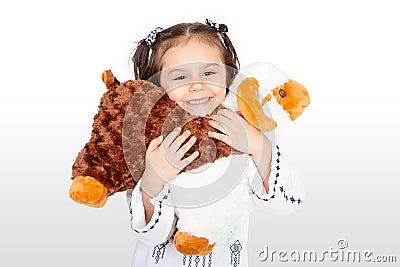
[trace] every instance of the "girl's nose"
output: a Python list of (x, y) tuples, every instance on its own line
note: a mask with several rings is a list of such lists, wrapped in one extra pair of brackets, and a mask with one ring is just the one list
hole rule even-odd
[(189, 90), (192, 92), (203, 90), (204, 90), (205, 86), (204, 88), (204, 83), (202, 82), (194, 82), (190, 84), (190, 86)]

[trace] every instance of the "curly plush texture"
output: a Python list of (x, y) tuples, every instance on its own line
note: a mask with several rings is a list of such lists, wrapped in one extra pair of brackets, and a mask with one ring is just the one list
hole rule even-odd
[[(72, 180), (76, 177), (92, 177), (103, 185), (107, 190), (107, 196), (129, 189), (133, 189), (143, 173), (145, 166), (145, 154), (150, 141), (162, 134), (165, 138), (175, 127), (182, 126), (182, 132), (188, 129), (198, 140), (186, 154), (186, 157), (196, 150), (200, 150), (200, 157), (184, 168), (182, 171), (187, 171), (196, 168), (225, 156), (240, 153), (221, 141), (209, 139), (207, 132), (213, 129), (208, 124), (209, 118), (192, 116), (180, 107), (166, 95), (163, 89), (149, 82), (137, 80), (129, 80), (121, 84), (114, 76), (111, 71), (107, 70), (102, 74), (103, 81), (108, 89), (101, 98), (99, 110), (95, 116), (90, 140), (78, 155), (72, 169)], [(94, 188), (82, 183), (71, 186), (70, 196), (79, 203), (96, 207), (96, 199), (101, 199), (90, 191)], [(224, 107), (220, 105), (213, 113)]]
[(91, 137), (89, 141), (79, 153), (72, 167), (72, 179), (78, 176), (88, 176), (94, 178), (107, 188), (107, 195), (109, 196), (117, 192), (126, 190), (135, 187), (137, 180), (134, 179), (129, 171), (125, 162), (121, 137), (124, 117), (126, 109), (130, 102), (134, 91), (142, 85), (144, 81), (127, 81), (122, 87), (117, 79), (116, 80), (110, 71), (106, 71), (107, 74), (103, 74), (103, 80), (108, 90), (104, 94), (101, 99), (98, 112), (94, 117), (94, 121), (92, 127)]

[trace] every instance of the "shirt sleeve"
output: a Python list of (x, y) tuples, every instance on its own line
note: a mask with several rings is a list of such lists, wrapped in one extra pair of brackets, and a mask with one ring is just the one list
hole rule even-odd
[(255, 164), (250, 157), (249, 172), (250, 178), (252, 178), (251, 191), (257, 208), (271, 212), (281, 214), (287, 214), (292, 212), (298, 208), (303, 204), (306, 193), (305, 187), (302, 178), (288, 165), (287, 160), (284, 154), (278, 145), (274, 146), (271, 165), (271, 170), (268, 183), (269, 185), (269, 191), (267, 194), (264, 186)]
[(174, 207), (166, 203), (170, 203), (171, 194), (167, 184), (165, 185), (162, 191), (154, 198), (150, 199), (150, 203), (154, 205), (154, 211), (150, 221), (146, 225), (145, 218), (145, 213), (143, 203), (141, 189), (140, 191), (141, 183), (140, 179), (133, 190), (127, 190), (127, 199), (129, 208), (131, 229), (133, 230), (139, 240), (150, 246), (154, 246), (163, 243), (171, 237), (175, 231), (176, 227), (176, 218), (174, 210)]

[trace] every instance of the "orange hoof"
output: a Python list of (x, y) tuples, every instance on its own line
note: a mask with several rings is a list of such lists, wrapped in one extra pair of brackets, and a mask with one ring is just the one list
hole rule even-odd
[(188, 233), (183, 233), (179, 231), (175, 234), (174, 241), (174, 243), (177, 250), (181, 253), (187, 255), (205, 256), (206, 255), (214, 248), (215, 244), (215, 243), (210, 245), (208, 239), (204, 238), (201, 238), (189, 235)]
[(107, 188), (97, 180), (89, 176), (78, 176), (73, 179), (73, 182), (70, 188), (69, 194), (71, 199), (72, 199), (78, 203), (86, 205), (97, 208), (103, 207), (108, 198), (107, 195)]

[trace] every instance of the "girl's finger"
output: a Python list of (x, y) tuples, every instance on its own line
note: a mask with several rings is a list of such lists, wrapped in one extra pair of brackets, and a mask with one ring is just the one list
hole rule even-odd
[(234, 120), (237, 116), (235, 112), (229, 109), (227, 109), (225, 108), (220, 110), (216, 113), (222, 115), (232, 120)]
[(194, 136), (192, 136), (187, 143), (182, 146), (178, 151), (182, 156), (183, 157), (190, 148), (194, 145), (196, 141), (196, 137)]
[(225, 134), (227, 134), (228, 131), (227, 130), (222, 124), (216, 121), (210, 120), (208, 124), (212, 127), (216, 129)]
[(227, 126), (232, 124), (232, 120), (225, 116), (220, 114), (218, 114), (210, 116), (211, 119), (220, 123)]
[(239, 111), (236, 112), (229, 109), (220, 109), (217, 114), (220, 115), (222, 115), (227, 118), (231, 120), (230, 124), (228, 125), (231, 125), (235, 123), (239, 123), (243, 124), (242, 117), (242, 113)]
[(184, 132), (174, 140), (170, 147), (171, 151), (173, 152), (177, 152), (181, 146), (190, 135), (190, 131), (188, 130), (187, 130)]
[(177, 137), (177, 135), (178, 137), (181, 130), (181, 129), (182, 128), (178, 127), (176, 128), (170, 133), (165, 137), (163, 144), (165, 147), (166, 148), (170, 147), (173, 142)]
[(229, 136), (228, 135), (215, 132), (210, 132), (212, 131), (208, 132), (208, 135), (211, 137), (221, 141), (225, 143), (230, 146), (231, 146), (231, 141)]
[(192, 162), (198, 157), (200, 153), (199, 151), (196, 151), (189, 156), (182, 160), (181, 163), (183, 164), (182, 169), (188, 165)]
[(161, 144), (163, 140), (163, 136), (161, 134), (160, 136), (152, 140), (151, 141), (149, 144), (147, 151), (147, 153), (152, 152)]

